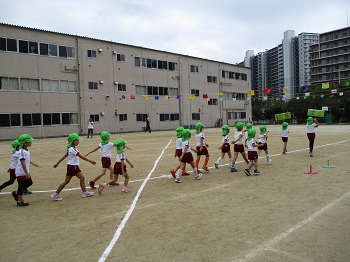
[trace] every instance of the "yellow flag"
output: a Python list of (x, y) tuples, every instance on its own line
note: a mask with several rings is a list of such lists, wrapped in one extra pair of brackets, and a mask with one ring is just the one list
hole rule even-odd
[(195, 94), (190, 94), (189, 97), (191, 100), (194, 100), (195, 96)]
[(253, 90), (248, 90), (248, 94), (246, 94), (250, 97), (255, 95), (255, 91)]
[(165, 97), (164, 95), (165, 99), (169, 99), (169, 95), (165, 95)]
[(283, 92), (284, 94), (288, 91), (289, 87), (287, 86), (283, 88)]
[(219, 92), (218, 95), (219, 97), (224, 95), (223, 92)]
[(322, 89), (328, 89), (330, 87), (329, 82), (324, 82), (326, 83), (322, 83)]
[(148, 100), (148, 95), (144, 95), (144, 99), (147, 100)]

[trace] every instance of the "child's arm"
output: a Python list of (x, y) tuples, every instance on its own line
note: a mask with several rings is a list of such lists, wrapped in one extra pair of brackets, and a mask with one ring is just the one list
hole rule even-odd
[(26, 159), (21, 159), (20, 161), (24, 172), (27, 179), (30, 179), (30, 173), (28, 173), (28, 171), (26, 167), (25, 160)]
[(238, 139), (231, 142), (233, 144), (234, 144), (240, 140), (242, 138), (243, 134), (242, 134), (240, 135), (239, 135)]
[(130, 165), (131, 168), (134, 168), (134, 165), (127, 159), (129, 158), (126, 158), (126, 162)]
[(316, 125), (315, 127), (318, 127), (319, 125), (319, 123), (317, 119), (315, 117), (314, 122)]
[(92, 153), (98, 150), (100, 147), (97, 147), (91, 151), (84, 156), (87, 156)]
[[(186, 145), (182, 152), (181, 156), (179, 158), (180, 163), (181, 161), (184, 156), (184, 155), (188, 148), (188, 146)], [(192, 151), (192, 148), (191, 149)]]
[(197, 150), (196, 149), (191, 147), (191, 150), (196, 153), (197, 153)]
[(54, 168), (56, 168), (60, 163), (61, 162), (68, 156), (68, 152), (66, 152), (64, 156), (62, 156), (60, 160), (54, 165)]
[(84, 160), (91, 163), (91, 164), (95, 165), (96, 163), (96, 162), (87, 158), (79, 153), (78, 152), (78, 157), (79, 157)]
[(36, 167), (39, 167), (39, 165), (31, 161), (30, 160), (30, 164), (31, 164)]
[(131, 148), (125, 145), (125, 149), (126, 148), (130, 150), (133, 150)]
[(122, 174), (124, 175), (125, 174), (124, 169), (124, 167), (125, 163), (123, 158), (121, 161), (121, 166)]

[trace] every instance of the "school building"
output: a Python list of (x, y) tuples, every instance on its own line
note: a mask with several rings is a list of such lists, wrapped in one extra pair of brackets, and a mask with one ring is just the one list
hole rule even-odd
[(87, 123), (90, 117), (94, 122), (94, 132), (99, 133), (105, 130), (113, 133), (142, 131), (145, 125), (145, 118), (149, 115), (152, 130), (174, 130), (180, 125), (191, 128), (199, 121), (206, 127), (213, 127), (225, 124), (232, 126), (238, 121), (246, 122), (252, 120), (251, 103), (247, 93), (251, 88), (250, 68), (227, 63), (168, 52), (80, 36), (0, 23), (0, 139), (14, 139), (23, 133), (28, 133), (35, 137), (46, 137), (65, 136), (73, 132), (87, 134)]

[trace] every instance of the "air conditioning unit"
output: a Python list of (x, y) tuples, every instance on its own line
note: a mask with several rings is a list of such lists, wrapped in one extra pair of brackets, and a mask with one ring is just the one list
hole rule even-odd
[(117, 51), (113, 51), (114, 56), (116, 53), (117, 55)]
[(114, 81), (114, 85), (118, 85), (118, 82), (116, 81)]
[(99, 83), (102, 84), (105, 82), (102, 80), (100, 80)]
[(101, 47), (99, 50), (98, 48), (98, 52), (102, 52), (102, 51)]

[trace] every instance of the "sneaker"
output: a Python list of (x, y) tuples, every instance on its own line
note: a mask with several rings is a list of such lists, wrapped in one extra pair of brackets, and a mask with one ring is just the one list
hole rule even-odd
[(176, 171), (172, 170), (169, 172), (172, 174), (173, 178), (176, 178), (175, 172)]
[(95, 195), (94, 194), (94, 192), (85, 191), (84, 193), (83, 191), (82, 197), (85, 197), (83, 198), (88, 197)]
[(230, 172), (238, 172), (238, 171), (233, 165), (230, 169)]
[(282, 154), (286, 154), (286, 151), (283, 151)]
[(206, 171), (209, 171), (208, 167), (204, 167), (203, 165), (202, 169)]
[(17, 191), (14, 191), (11, 193), (15, 201), (18, 201), (18, 196), (16, 192)]
[(260, 172), (258, 170), (254, 170), (254, 175), (260, 175)]
[(313, 158), (313, 156), (312, 152), (309, 152), (311, 158), (312, 156)]
[(58, 195), (55, 191), (55, 193), (51, 195), (51, 199), (52, 198), (57, 201), (61, 201), (62, 199), (59, 195), (59, 193)]
[(186, 172), (182, 172), (182, 176), (189, 176), (190, 174)]
[(23, 189), (23, 194), (27, 195), (32, 194), (34, 194), (32, 192), (27, 189), (25, 189), (24, 191)]
[(175, 182), (178, 183), (182, 183), (182, 180), (179, 178), (175, 178)]
[(95, 184), (95, 182), (93, 181), (89, 181), (88, 183), (91, 188), (92, 189), (96, 189)]
[(218, 163), (215, 162), (214, 165), (217, 170), (219, 167)]
[(267, 165), (270, 165), (272, 161), (270, 158), (267, 162)]
[(98, 188), (98, 193), (101, 194), (104, 189), (104, 185), (102, 184), (100, 184)]
[(17, 202), (17, 207), (25, 206), (29, 206), (29, 203), (24, 201), (23, 199), (21, 202)]
[(132, 191), (126, 188), (122, 190), (124, 194), (125, 193), (130, 193)]
[(199, 180), (202, 176), (202, 174), (201, 173), (197, 173), (196, 179)]
[(250, 176), (251, 175), (249, 169), (245, 169), (245, 171), (244, 171), (247, 176)]

